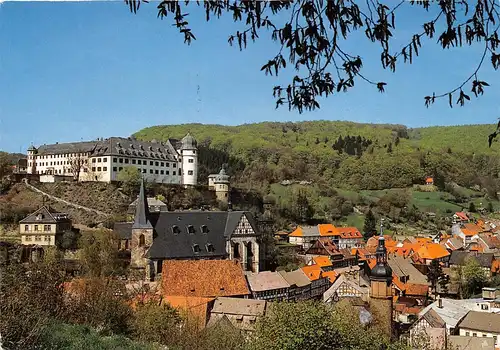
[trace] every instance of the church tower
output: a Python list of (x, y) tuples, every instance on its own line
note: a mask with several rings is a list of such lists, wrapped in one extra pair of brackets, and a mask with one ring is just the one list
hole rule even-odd
[(37, 149), (32, 145), (28, 148), (27, 153), (28, 157), (27, 162), (27, 173), (30, 174), (36, 174), (36, 159)]
[(135, 210), (134, 222), (132, 226), (131, 241), (131, 267), (141, 270), (144, 270), (147, 281), (148, 280), (152, 279), (154, 275), (154, 267), (150, 265), (149, 259), (145, 256), (153, 242), (153, 227), (149, 219), (149, 208), (145, 191), (144, 178), (141, 182), (140, 192)]
[(376, 264), (371, 271), (370, 278), (371, 285), (370, 290), (370, 309), (375, 318), (385, 333), (392, 339), (393, 334), (393, 317), (392, 284), (392, 270), (387, 262), (387, 250), (385, 246), (385, 240), (383, 234), (383, 227), (381, 223), (381, 230), (376, 251)]

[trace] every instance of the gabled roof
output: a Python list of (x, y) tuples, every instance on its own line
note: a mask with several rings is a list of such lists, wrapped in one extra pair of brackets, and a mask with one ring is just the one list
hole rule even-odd
[(323, 277), (321, 267), (318, 265), (309, 265), (301, 268), (301, 269), (310, 281), (314, 281), (319, 279)]
[(140, 190), (135, 211), (134, 222), (131, 229), (152, 229), (153, 227), (149, 219), (149, 207), (146, 196), (145, 189), (144, 178), (141, 178)]
[(297, 226), (297, 227), (294, 231), (289, 234), (289, 237), (318, 237), (319, 233), (316, 226)]
[(188, 296), (168, 295), (163, 298), (163, 302), (167, 303), (174, 308), (180, 311), (181, 314), (187, 319), (197, 322), (200, 328), (204, 328), (206, 324), (209, 314), (210, 307), (215, 298), (211, 297), (194, 297)]
[(438, 305), (438, 300), (429, 305), (424, 308), (419, 314), (419, 316), (425, 315), (428, 311), (432, 309), (435, 313), (439, 315), (440, 319), (445, 323), (447, 327), (455, 328), (460, 320), (472, 309), (476, 307), (476, 303), (471, 301), (463, 300), (457, 300), (451, 299), (443, 298), (441, 299), (442, 305), (441, 309)]
[(487, 268), (491, 268), (494, 258), (494, 253), (481, 253), (462, 251), (453, 251), (450, 258), (449, 263), (451, 265), (463, 265), (468, 258), (472, 258), (476, 259), (481, 266)]
[[(343, 275), (340, 275), (337, 279), (323, 295), (323, 300), (326, 301), (333, 297), (334, 295), (340, 287), (344, 284), (345, 284), (358, 292), (363, 295), (368, 295), (369, 292), (367, 288), (360, 287), (360, 286), (353, 281), (348, 279)], [(355, 297), (354, 294), (353, 297)]]
[(445, 327), (445, 323), (443, 320), (435, 310), (431, 308), (426, 312), (423, 314), (422, 318), (426, 320), (432, 328), (443, 328)]
[(252, 292), (260, 292), (270, 290), (281, 289), (285, 289), (291, 286), (279, 272), (263, 271), (258, 273), (251, 273), (247, 275), (248, 283)]
[(222, 297), (218, 297), (215, 301), (213, 306), (212, 313), (217, 313), (238, 315), (257, 316), (264, 316), (266, 310), (266, 306), (267, 302), (263, 300), (244, 299), (240, 298)]
[(55, 211), (51, 208), (47, 206), (42, 206), (34, 212), (29, 215), (25, 218), (19, 221), (20, 224), (32, 223), (37, 224), (51, 224), (61, 222), (69, 222), (70, 220), (66, 213), (59, 213)]
[(342, 239), (359, 239), (363, 237), (359, 230), (355, 227), (336, 227), (337, 233)]
[(321, 267), (332, 266), (332, 262), (330, 260), (328, 256), (317, 256), (313, 258), (312, 259), (313, 263)]
[(316, 240), (306, 252), (306, 254), (310, 254), (309, 252), (319, 248), (324, 250), (324, 253), (330, 256), (336, 255), (340, 255), (341, 254), (338, 250), (336, 245), (332, 242), (331, 238), (325, 237), (321, 237)]
[(497, 334), (500, 333), (500, 314), (485, 312), (469, 311), (467, 314), (457, 326), (459, 328), (481, 331), (484, 332)]
[(408, 282), (415, 284), (427, 285), (429, 284), (425, 275), (424, 275), (417, 269), (413, 265), (410, 260), (399, 256), (388, 255), (388, 263), (392, 270), (394, 275), (398, 277), (398, 278), (407, 276), (409, 280)]
[(202, 297), (235, 296), (242, 296), (250, 294), (243, 271), (240, 264), (231, 260), (165, 260), (163, 264), (162, 281), (163, 295), (170, 295), (193, 296)]
[(466, 213), (462, 212), (456, 212), (455, 215), (456, 216), (461, 220), (466, 221), (470, 220), (469, 219)]
[(442, 258), (450, 255), (450, 253), (444, 247), (437, 243), (426, 243), (428, 244), (424, 245), (416, 251), (416, 252), (420, 258), (432, 260)]
[(282, 271), (278, 271), (281, 275), (286, 281), (290, 286), (304, 287), (311, 284), (311, 282), (301, 269), (298, 269), (290, 272)]

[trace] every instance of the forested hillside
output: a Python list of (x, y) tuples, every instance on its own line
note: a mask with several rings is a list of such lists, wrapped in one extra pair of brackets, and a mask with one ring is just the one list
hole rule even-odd
[(195, 136), (200, 146), (200, 181), (205, 183), (207, 174), (218, 170), (222, 163), (228, 163), (230, 172), (239, 185), (260, 189), (267, 193), (270, 184), (286, 180), (306, 180), (329, 187), (365, 190), (406, 187), (423, 182), (426, 176), (431, 175), (468, 187), (478, 184), (483, 186), (496, 180), (500, 171), (500, 145), (496, 142), (488, 149), (487, 136), (495, 129), (495, 125), (474, 125), (410, 129), (401, 125), (363, 124), (335, 121), (311, 121), (295, 123), (279, 123), (271, 122), (233, 126), (193, 124), (158, 126), (150, 127), (137, 132), (135, 136), (145, 140), (175, 138), (182, 138), (188, 131)]

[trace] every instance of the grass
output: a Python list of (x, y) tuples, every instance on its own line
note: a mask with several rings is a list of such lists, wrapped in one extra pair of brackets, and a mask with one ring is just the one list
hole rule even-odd
[(350, 227), (354, 227), (359, 228), (357, 229), (361, 231), (363, 230), (364, 222), (364, 215), (355, 214), (353, 213), (342, 219), (336, 222), (336, 225), (340, 226), (345, 225)]
[(462, 209), (462, 207), (458, 205), (448, 202), (444, 199), (448, 195), (444, 192), (422, 192), (412, 191), (412, 196), (411, 205), (415, 205), (418, 209), (424, 212), (432, 212), (444, 214), (453, 213)]

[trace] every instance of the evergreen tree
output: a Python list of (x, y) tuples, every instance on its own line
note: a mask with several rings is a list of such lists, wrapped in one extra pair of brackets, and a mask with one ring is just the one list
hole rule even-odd
[(376, 234), (376, 220), (374, 215), (371, 209), (370, 209), (367, 214), (366, 214), (364, 223), (363, 232), (364, 237), (366, 240)]
[(440, 191), (444, 191), (445, 189), (445, 179), (442, 173), (436, 169), (434, 169), (434, 184), (438, 189)]
[(433, 260), (429, 266), (429, 269), (427, 275), (427, 281), (431, 284), (431, 288), (434, 294), (436, 294), (438, 284), (445, 291), (449, 282), (449, 277), (443, 272), (441, 264), (437, 260)]
[(493, 213), (494, 211), (494, 210), (493, 206), (491, 202), (488, 202), (488, 204), (487, 208), (488, 212)]
[(389, 143), (388, 147), (387, 148), (387, 153), (392, 153), (392, 143)]
[(472, 201), (469, 205), (469, 212), (474, 213), (477, 211), (474, 203)]

